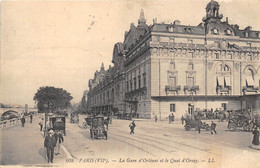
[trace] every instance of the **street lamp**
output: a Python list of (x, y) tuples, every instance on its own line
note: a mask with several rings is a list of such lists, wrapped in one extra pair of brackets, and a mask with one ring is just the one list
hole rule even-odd
[(193, 94), (194, 90), (192, 88), (191, 90), (192, 96), (191, 94), (192, 98), (192, 101), (191, 108), (192, 106), (191, 111), (191, 118), (194, 119), (194, 105)]
[(44, 104), (45, 110), (45, 121), (44, 134), (45, 137), (47, 130), (46, 124), (47, 122), (47, 112), (48, 104)]

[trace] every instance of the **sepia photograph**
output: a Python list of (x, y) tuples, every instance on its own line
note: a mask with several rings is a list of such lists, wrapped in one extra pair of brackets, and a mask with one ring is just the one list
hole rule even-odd
[(1, 0), (0, 5), (0, 147), (0, 167), (82, 167), (141, 168), (145, 167), (164, 168), (260, 168), (260, 147), (259, 143), (260, 111), (260, 0), (110, 0)]

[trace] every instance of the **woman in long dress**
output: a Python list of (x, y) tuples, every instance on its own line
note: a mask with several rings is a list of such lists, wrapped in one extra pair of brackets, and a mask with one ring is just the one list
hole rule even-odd
[(253, 135), (254, 133), (252, 144), (255, 145), (259, 145), (259, 132), (257, 128), (258, 127), (255, 127), (252, 133)]

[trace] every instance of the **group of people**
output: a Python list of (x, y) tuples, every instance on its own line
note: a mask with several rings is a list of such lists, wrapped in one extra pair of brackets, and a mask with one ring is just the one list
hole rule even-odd
[[(174, 122), (174, 120), (175, 116), (172, 114), (174, 113), (170, 114), (169, 113), (168, 120), (169, 118), (169, 123)], [(157, 122), (158, 120), (158, 118), (156, 114), (154, 117), (154, 121)]]
[[(22, 115), (21, 120), (20, 118), (21, 122), (23, 128), (25, 126), (26, 118), (25, 120), (25, 115)], [(33, 115), (31, 113), (30, 115), (30, 123), (32, 123), (33, 119)]]
[(46, 148), (47, 153), (46, 153), (48, 161), (49, 164), (49, 162), (53, 163), (54, 156), (54, 152), (55, 150), (55, 155), (59, 155), (60, 153), (60, 147), (62, 142), (63, 144), (64, 140), (64, 139), (61, 133), (59, 132), (54, 132), (52, 129), (50, 130), (49, 131), (45, 137), (44, 143), (44, 147)]

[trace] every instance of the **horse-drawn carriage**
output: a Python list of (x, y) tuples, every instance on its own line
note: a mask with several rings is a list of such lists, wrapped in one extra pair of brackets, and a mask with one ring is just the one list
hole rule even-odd
[(185, 119), (185, 123), (186, 123), (184, 127), (186, 131), (189, 131), (193, 128), (195, 128), (195, 130), (198, 130), (199, 126), (201, 128), (199, 129), (204, 129), (208, 131), (210, 131), (210, 127), (209, 124), (205, 123), (207, 122), (201, 122), (203, 121), (199, 120)]
[(61, 132), (65, 135), (63, 136), (66, 136), (66, 120), (65, 115), (52, 114), (48, 114), (47, 118), (48, 118), (47, 120), (49, 124), (47, 126), (47, 130), (53, 129), (52, 130)]
[(89, 122), (90, 128), (90, 135), (92, 139), (94, 139), (103, 138), (107, 140), (107, 128), (105, 127), (104, 116), (102, 115), (96, 115), (98, 116), (90, 117), (87, 122)]
[(250, 117), (243, 114), (236, 114), (229, 117), (228, 125), (228, 129), (231, 131), (237, 131), (238, 128), (242, 128), (245, 131), (251, 131), (253, 127), (253, 123), (250, 119)]

